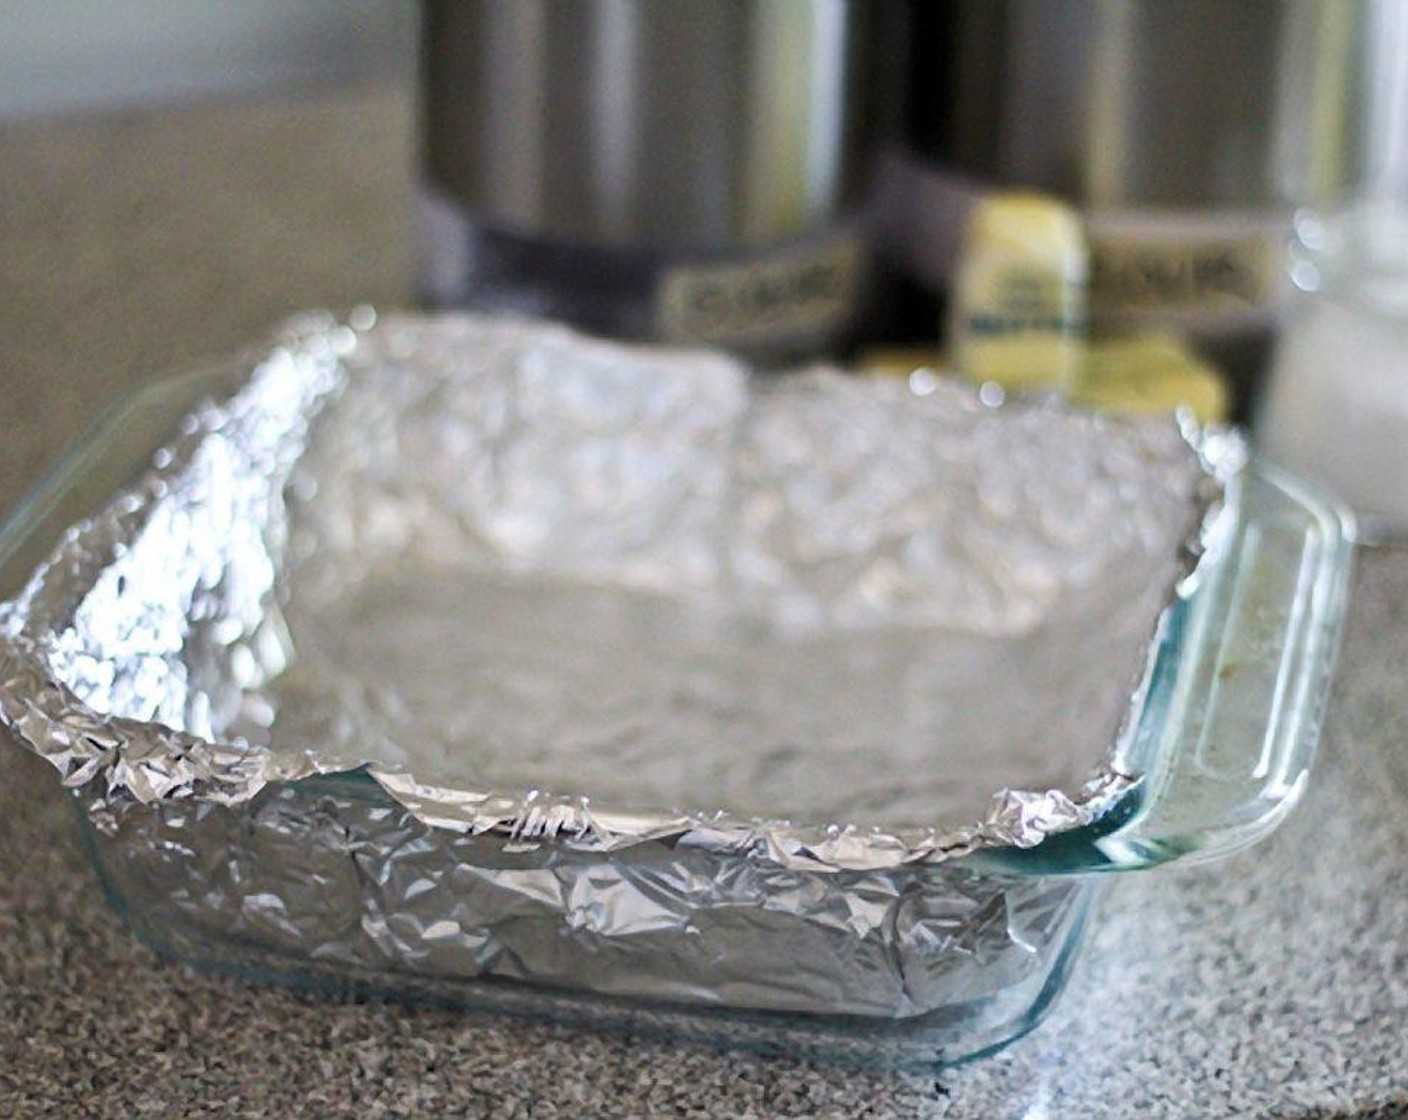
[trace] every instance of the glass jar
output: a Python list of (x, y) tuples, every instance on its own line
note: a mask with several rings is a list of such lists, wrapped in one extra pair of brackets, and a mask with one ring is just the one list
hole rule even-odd
[(1257, 442), (1268, 455), (1301, 472), (1316, 476), (1341, 494), (1360, 514), (1361, 532), (1369, 536), (1408, 531), (1408, 207), (1379, 201), (1331, 217), (1307, 211), (1297, 216), (1290, 277), (1295, 290), (1276, 349), (1270, 385), (1257, 417)]

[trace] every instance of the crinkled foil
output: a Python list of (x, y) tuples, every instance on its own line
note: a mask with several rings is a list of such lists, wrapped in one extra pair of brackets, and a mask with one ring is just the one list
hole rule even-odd
[[(396, 319), (358, 329), (313, 315), (291, 326), (234, 393), (191, 412), (136, 485), (67, 533), (16, 600), (0, 607), (0, 721), (58, 768), (104, 837), (106, 874), (147, 907), (168, 939), (192, 930), (356, 970), (523, 980), (608, 993), (744, 1007), (910, 1017), (1039, 971), (1080, 894), (1069, 881), (982, 875), (957, 858), (990, 846), (1026, 846), (1097, 818), (1139, 779), (1119, 766), (1119, 737), (1159, 620), (1241, 453), (1235, 441), (1203, 442), (1168, 419), (1116, 421), (1037, 402), (991, 407), (959, 384), (864, 381), (824, 368), (764, 379), (722, 355), (609, 345), (545, 324), (464, 316)], [(363, 783), (300, 781), (361, 770)]]

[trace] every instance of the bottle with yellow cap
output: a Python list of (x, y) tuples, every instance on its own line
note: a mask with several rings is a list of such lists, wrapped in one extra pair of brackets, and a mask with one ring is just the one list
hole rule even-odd
[(1084, 332), (1088, 255), (1081, 221), (1072, 208), (1048, 196), (1023, 191), (991, 195), (978, 204), (969, 219), (963, 253), (952, 295), (949, 350), (956, 370), (974, 381), (993, 381), (1008, 389), (1071, 388), (1078, 373)]

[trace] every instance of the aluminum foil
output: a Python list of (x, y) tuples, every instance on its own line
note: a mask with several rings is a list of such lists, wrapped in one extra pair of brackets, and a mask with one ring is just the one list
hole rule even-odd
[[(740, 1007), (912, 1016), (1039, 969), (1076, 896), (1069, 882), (996, 879), (951, 861), (987, 846), (1028, 845), (1098, 817), (1139, 779), (1118, 766), (1120, 733), (1159, 621), (1241, 454), (1234, 440), (1207, 441), (1168, 418), (1118, 422), (1039, 401), (992, 406), (960, 384), (863, 381), (827, 368), (767, 379), (718, 354), (616, 346), (541, 323), (463, 316), (373, 321), (367, 313), (353, 326), (315, 315), (291, 325), (235, 391), (192, 412), (134, 487), (67, 533), (14, 602), (0, 606), (0, 720), (57, 767), (104, 835), (108, 874), (170, 919), (159, 927), (211, 932), (358, 969), (500, 977)], [(298, 780), (361, 769), (377, 795), (334, 793)]]
[(494, 835), (436, 831), (407, 811), (327, 788), (311, 796), (284, 786), (247, 811), (167, 801), (154, 810), (118, 811), (117, 830), (105, 846), (104, 875), (125, 896), (140, 899), (139, 927), (170, 954), (200, 960), (213, 938), (260, 951), (247, 966), (269, 968), (269, 958), (299, 958), (366, 976), (506, 980), (703, 1006), (908, 1019), (950, 1002), (990, 996), (1050, 967), (1072, 925), (1078, 923), (1090, 885), (1071, 878), (1018, 878), (979, 874), (959, 863), (860, 873), (820, 874), (732, 856), (702, 845), (639, 845), (617, 853), (586, 853), (559, 845), (515, 846)]

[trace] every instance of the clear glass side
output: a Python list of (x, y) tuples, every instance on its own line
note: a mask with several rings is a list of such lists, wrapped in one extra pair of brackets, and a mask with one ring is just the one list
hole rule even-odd
[(1329, 497), (1269, 466), (1256, 465), (1239, 479), (1205, 556), (1166, 619), (1141, 703), (1121, 749), (1121, 762), (1145, 776), (1140, 786), (1102, 822), (1051, 839), (1031, 850), (982, 853), (980, 861), (1045, 874), (1139, 869), (1177, 860), (1208, 860), (1229, 854), (1261, 839), (1283, 819), (1306, 786), (1328, 692), (1346, 599), (1351, 556), (1349, 518)]
[[(942, 1066), (980, 1056), (1027, 1032), (1040, 1021), (1067, 981), (1097, 891), (1098, 880), (994, 878), (998, 913), (1030, 904), (1026, 887), (1041, 881), (1065, 893), (1040, 934), (1023, 945), (1023, 967), (1013, 972), (988, 959), (975, 965), (992, 973), (979, 991), (944, 978), (973, 966), (971, 944), (934, 940), (923, 954), (948, 992), (921, 1015), (895, 1015), (790, 1010), (735, 1005), (731, 989), (708, 1001), (681, 999), (676, 985), (662, 984), (659, 996), (617, 993), (603, 976), (651, 969), (649, 950), (638, 937), (672, 936), (661, 929), (585, 952), (588, 968), (571, 985), (549, 976), (503, 976), (477, 956), (447, 957), (442, 935), (406, 920), (419, 903), (395, 896), (397, 879), (370, 875), (368, 839), (358, 826), (369, 819), (347, 792), (361, 783), (312, 779), (278, 796), (287, 825), (273, 845), (257, 804), (215, 809), (196, 826), (178, 807), (137, 808), (121, 817), (115, 830), (99, 831), (76, 801), (75, 805), (102, 885), (113, 906), (141, 940), (165, 958), (242, 980), (436, 1005), (855, 1066), (901, 1068)], [(464, 872), (435, 890), (437, 912), (452, 920), (474, 904), (473, 882), (506, 860), (494, 837), (466, 840), (440, 831), (433, 844)], [(804, 926), (780, 945), (748, 933), (715, 944), (694, 925), (679, 932), (681, 953), (699, 952), (735, 984), (755, 965), (813, 942)], [(589, 932), (524, 897), (504, 935), (522, 935), (527, 923), (546, 922), (567, 954)], [(402, 951), (356, 954), (345, 939), (382, 925), (391, 905)], [(309, 870), (285, 845), (304, 846), (310, 840), (334, 876), (318, 876), (317, 889), (288, 889), (288, 877)], [(875, 938), (893, 946), (894, 928), (836, 943), (843, 957), (882, 951)], [(543, 849), (513, 854), (514, 867), (553, 866), (554, 854)], [(605, 873), (613, 858), (602, 854), (582, 867), (592, 877)], [(280, 905), (259, 918), (271, 884), (281, 891)], [(228, 863), (253, 873), (223, 878), (211, 868)], [(706, 905), (692, 915), (705, 928), (717, 917)], [(833, 989), (808, 972), (821, 998)], [(379, 799), (370, 780), (360, 792), (372, 803)], [(720, 865), (739, 871), (748, 861), (738, 858)], [(672, 857), (664, 844), (653, 855), (667, 863)], [(337, 837), (330, 849), (316, 839)]]
[(0, 525), (0, 601), (13, 597), (68, 527), (87, 517), (151, 466), (153, 455), (171, 436), (179, 420), (201, 401), (235, 386), (248, 369), (247, 363), (228, 363), (154, 383), (110, 406), (61, 454), (42, 479)]

